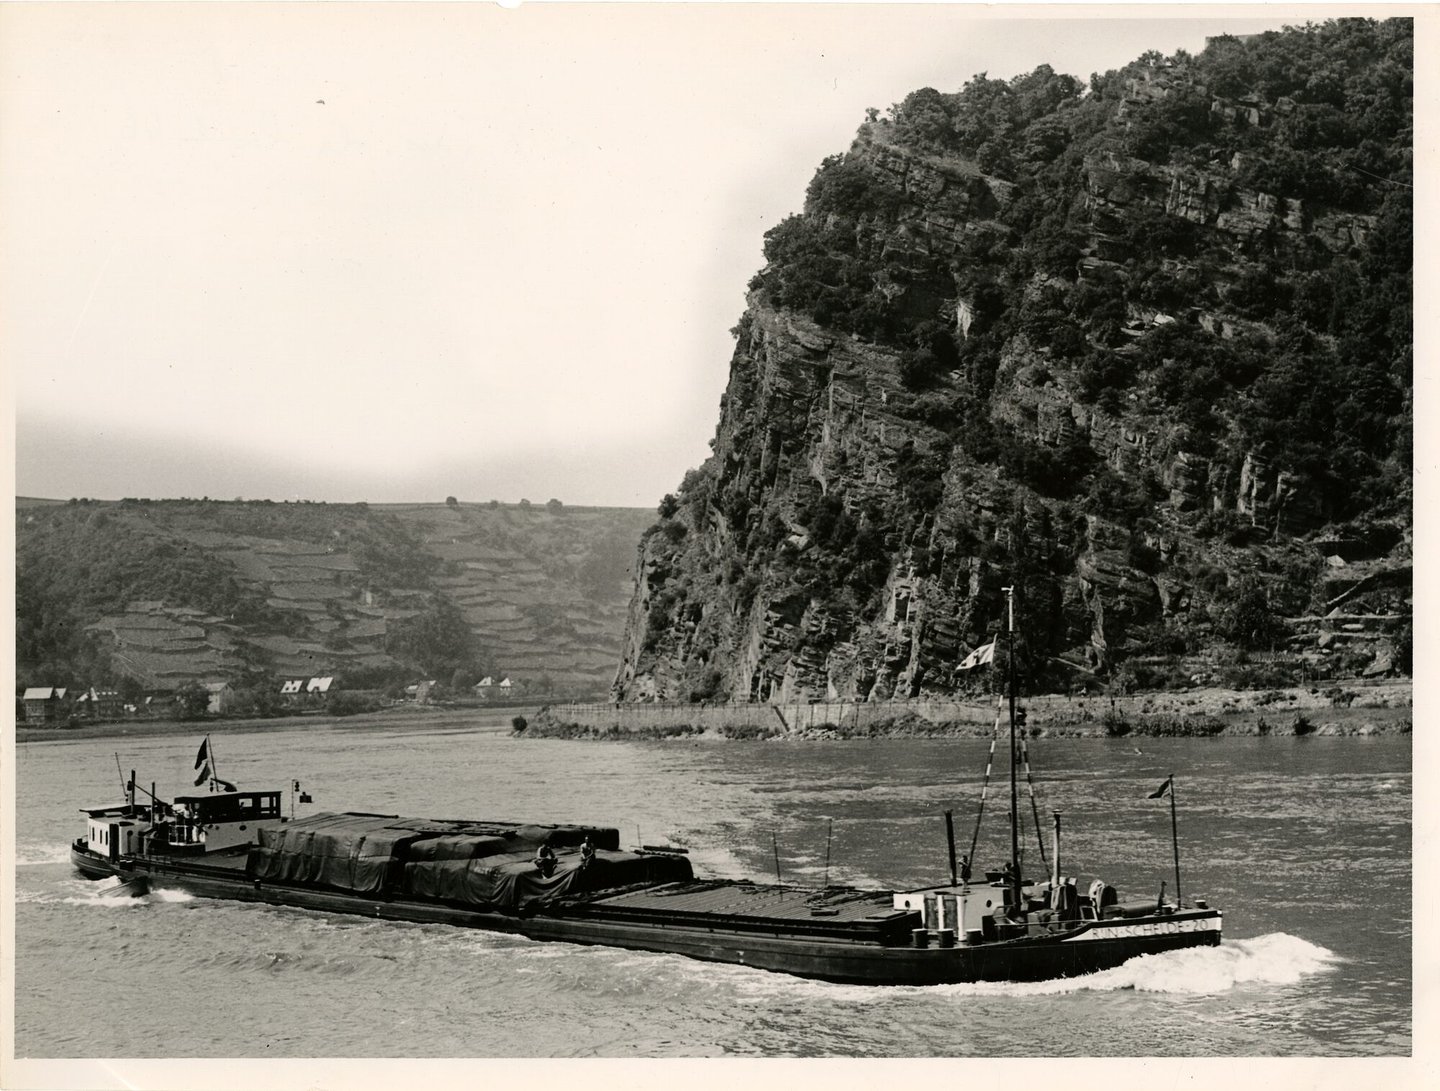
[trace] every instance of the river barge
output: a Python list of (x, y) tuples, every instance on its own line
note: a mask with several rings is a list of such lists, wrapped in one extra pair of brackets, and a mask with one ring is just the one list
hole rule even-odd
[(665, 952), (837, 982), (922, 985), (985, 980), (1034, 980), (1079, 975), (1119, 965), (1132, 957), (1220, 941), (1221, 914), (1209, 908), (1121, 902), (1106, 883), (1078, 893), (1074, 880), (1020, 884), (1022, 901), (1016, 913), (1006, 875), (898, 893), (835, 887), (812, 891), (785, 885), (696, 879), (682, 851), (653, 847), (621, 852), (615, 828), (405, 819), (392, 816), (322, 813), (287, 821), (279, 815), (279, 792), (234, 792), (86, 809), (88, 834), (71, 845), (71, 862), (88, 878), (118, 877), (134, 889), (175, 888), (203, 897), (256, 902), (402, 921), (440, 923), (518, 934), (537, 939)]
[[(1175, 842), (1175, 895), (1126, 901), (1104, 880), (1081, 881), (1060, 872), (1058, 812), (1046, 878), (1023, 878), (1019, 835), (1014, 654), (1009, 658), (1010, 762), (1010, 857), (1003, 868), (972, 882), (968, 854), (957, 869), (951, 818), (949, 882), (901, 892), (828, 886), (821, 888), (697, 878), (684, 849), (658, 845), (621, 850), (619, 830), (609, 827), (488, 820), (421, 819), (349, 812), (295, 815), (295, 783), (287, 817), (281, 791), (241, 791), (213, 775), (213, 750), (207, 737), (195, 764), (211, 790), (163, 800), (128, 778), (124, 803), (85, 808), (86, 834), (71, 845), (71, 859), (78, 872), (92, 879), (117, 877), (134, 893), (153, 887), (182, 889), (196, 895), (401, 921), (439, 923), (524, 935), (529, 938), (670, 953), (836, 982), (876, 985), (918, 985), (1072, 977), (1115, 967), (1135, 957), (1221, 943), (1222, 913), (1201, 900), (1180, 901), (1178, 835)], [(992, 662), (994, 645), (974, 652), (968, 661)], [(1173, 775), (1153, 795), (1169, 794), (1174, 823)]]

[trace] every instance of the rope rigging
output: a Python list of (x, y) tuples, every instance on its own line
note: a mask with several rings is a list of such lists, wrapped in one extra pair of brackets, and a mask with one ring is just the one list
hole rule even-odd
[[(1004, 694), (997, 690), (996, 697), (996, 716), (990, 742), (980, 798), (971, 839), (968, 860), (974, 862), (992, 775), (995, 751), (1000, 736), (1004, 714)], [(1034, 824), (1034, 831), (1041, 861), (1048, 873), (1049, 862), (1038, 812), (1038, 802), (1028, 750), (1028, 745), (1022, 733), (1016, 741), (1019, 759), (1023, 764)], [(1013, 819), (1017, 831), (1024, 825), (1021, 816), (1012, 799)], [(1017, 720), (1023, 724), (1024, 713), (1021, 709)], [(995, 682), (999, 683), (998, 670), (992, 676)], [(1017, 754), (1012, 750), (1012, 763), (1017, 760)], [(1013, 658), (1013, 648), (1008, 652)]]
[(1048, 861), (1038, 811), (1038, 806), (1028, 753), (1028, 745), (1022, 736), (1019, 742), (1020, 750), (1023, 761), (1034, 821), (1034, 829), (1042, 862), (1048, 871)]
[(973, 866), (990, 781), (992, 773), (994, 754), (1000, 731), (1001, 711), (997, 700), (996, 720), (992, 734), (979, 804), (968, 858)]

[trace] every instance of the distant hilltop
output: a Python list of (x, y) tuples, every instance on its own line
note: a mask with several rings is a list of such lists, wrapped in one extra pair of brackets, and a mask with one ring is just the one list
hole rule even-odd
[(282, 679), (336, 676), (349, 688), (401, 688), (430, 680), (471, 690), (487, 678), (511, 680), (516, 692), (537, 700), (593, 696), (604, 692), (615, 672), (638, 536), (653, 517), (653, 509), (570, 507), (554, 499), (545, 504), (462, 503), (452, 497), (443, 502), (400, 504), (125, 499), (120, 501), (17, 499), (17, 681), (24, 686), (125, 686), (128, 690), (174, 691), (188, 683), (222, 683), (267, 692)]

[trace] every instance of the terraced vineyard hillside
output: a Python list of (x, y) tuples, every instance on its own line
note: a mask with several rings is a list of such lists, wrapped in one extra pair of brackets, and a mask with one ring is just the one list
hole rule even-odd
[(421, 675), (463, 685), (486, 675), (511, 677), (527, 697), (584, 696), (602, 693), (614, 677), (638, 537), (653, 515), (649, 510), (486, 504), (343, 505), (199, 500), (41, 503), (21, 500), (17, 510), (17, 654), (21, 683), (38, 685), (131, 680), (145, 687), (168, 688), (188, 682), (336, 674), (359, 686), (389, 684)]

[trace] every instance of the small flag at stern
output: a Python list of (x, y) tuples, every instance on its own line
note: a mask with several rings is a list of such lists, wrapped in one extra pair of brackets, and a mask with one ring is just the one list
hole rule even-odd
[(1168, 778), (1155, 790), (1146, 797), (1149, 799), (1157, 799), (1162, 797), (1171, 789), (1172, 778)]

